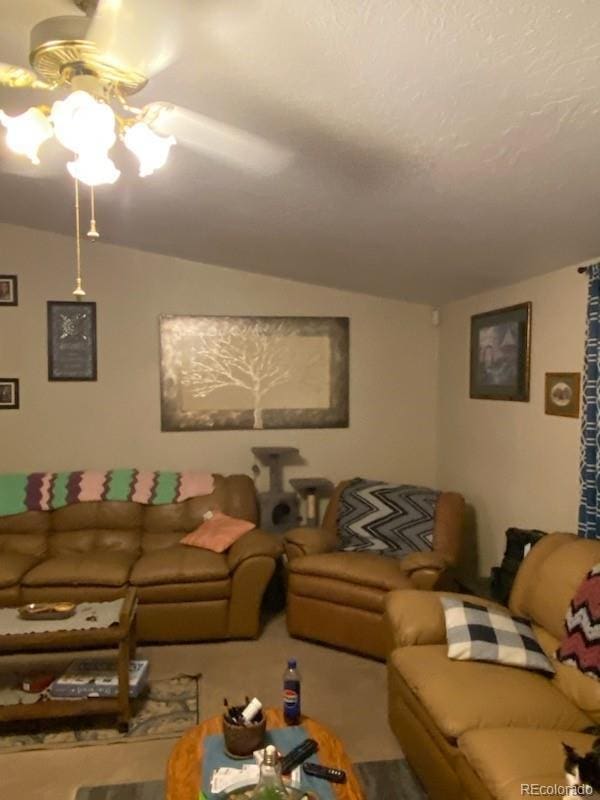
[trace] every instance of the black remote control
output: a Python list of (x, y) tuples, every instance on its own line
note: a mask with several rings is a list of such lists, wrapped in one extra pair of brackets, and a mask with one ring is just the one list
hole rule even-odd
[(294, 768), (300, 764), (307, 758), (318, 750), (318, 744), (315, 739), (307, 738), (283, 757), (280, 763), (281, 771), (284, 775), (290, 773)]
[(334, 783), (346, 783), (346, 773), (342, 770), (325, 766), (312, 762), (307, 762), (303, 764), (303, 771), (308, 775), (314, 776)]

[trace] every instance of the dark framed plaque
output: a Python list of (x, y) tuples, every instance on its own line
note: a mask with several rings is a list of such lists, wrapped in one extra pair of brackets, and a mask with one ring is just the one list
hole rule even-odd
[(48, 348), (48, 380), (53, 381), (97, 381), (96, 324), (96, 304), (92, 302), (68, 301), (47, 301)]

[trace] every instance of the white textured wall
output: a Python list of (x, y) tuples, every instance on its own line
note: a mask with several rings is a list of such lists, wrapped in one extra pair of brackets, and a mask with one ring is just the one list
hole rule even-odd
[[(579, 494), (578, 480), (580, 419), (545, 415), (544, 409), (544, 381), (546, 372), (578, 372), (583, 367), (587, 281), (573, 266), (532, 279), (444, 306), (441, 313), (440, 348), (439, 479), (442, 485), (451, 485), (462, 491), (474, 510), (479, 574), (488, 574), (491, 565), (499, 563), (505, 543), (504, 531), (510, 526), (539, 528), (550, 531), (576, 531)], [(532, 301), (531, 381), (530, 401), (526, 403), (469, 399), (469, 348), (471, 315), (526, 301)]]
[[(48, 383), (46, 352), (46, 300), (71, 299), (74, 268), (74, 240), (58, 235), (1, 224), (2, 273), (18, 273), (20, 302), (18, 308), (0, 308), (0, 376), (21, 378), (21, 410), (0, 412), (0, 467), (1, 471), (70, 469), (133, 466), (144, 468), (202, 468), (225, 472), (249, 472), (253, 462), (251, 445), (290, 445), (299, 447), (307, 464), (286, 469), (286, 476), (325, 475), (334, 480), (359, 474), (386, 479), (430, 483), (435, 479), (437, 335), (431, 324), (429, 307), (284, 281), (99, 243), (84, 246), (85, 284), (89, 299), (97, 302), (98, 348), (98, 381), (94, 383)], [(162, 314), (305, 315), (350, 317), (350, 428), (344, 429), (160, 433), (158, 315)]]

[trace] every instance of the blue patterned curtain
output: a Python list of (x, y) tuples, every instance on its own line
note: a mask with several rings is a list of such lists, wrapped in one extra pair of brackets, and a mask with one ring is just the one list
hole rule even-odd
[(583, 403), (581, 437), (581, 471), (580, 475), (581, 495), (579, 514), (579, 535), (588, 538), (600, 538), (600, 384), (599, 380), (600, 368), (600, 263), (587, 269), (589, 282), (588, 295), (585, 358), (583, 382)]

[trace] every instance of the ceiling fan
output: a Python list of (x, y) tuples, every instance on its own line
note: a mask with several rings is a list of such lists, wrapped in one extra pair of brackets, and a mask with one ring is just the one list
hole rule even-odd
[(176, 142), (228, 163), (263, 174), (275, 173), (289, 164), (293, 154), (254, 135), (167, 102), (155, 101), (140, 107), (131, 104), (131, 96), (147, 86), (153, 76), (173, 62), (177, 56), (177, 2), (160, 0), (72, 0), (85, 15), (55, 17), (41, 21), (31, 31), (30, 62), (32, 69), (0, 63), (0, 87), (54, 91), (68, 95), (50, 105), (40, 104), (13, 118), (0, 110), (0, 122), (6, 127), (8, 147), (39, 165), (38, 149), (53, 136), (76, 157), (67, 164), (67, 169), (76, 180), (95, 186), (115, 182), (121, 173), (108, 154), (118, 138), (139, 159), (141, 176), (150, 175), (166, 162), (170, 149)]

